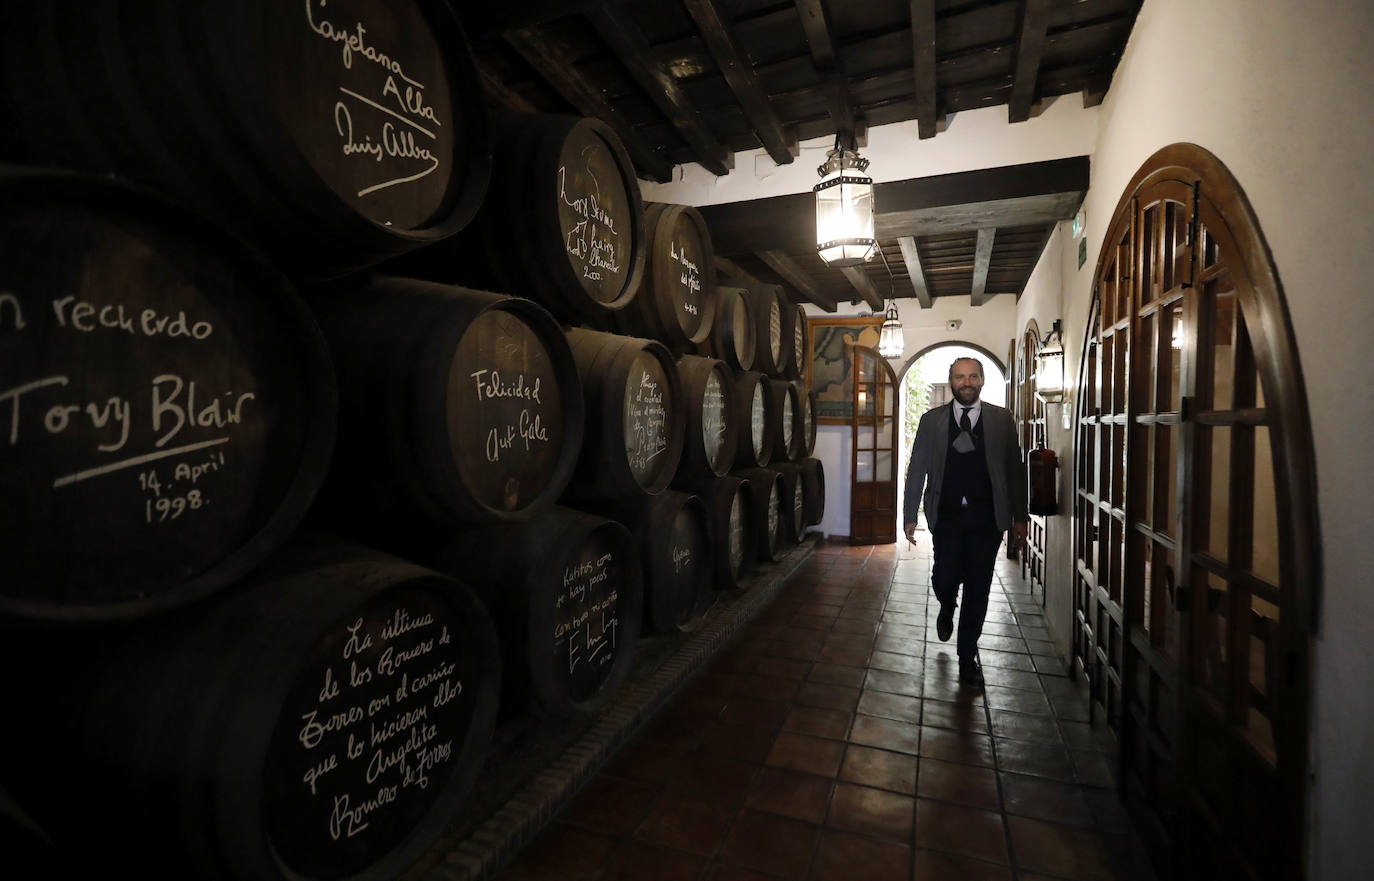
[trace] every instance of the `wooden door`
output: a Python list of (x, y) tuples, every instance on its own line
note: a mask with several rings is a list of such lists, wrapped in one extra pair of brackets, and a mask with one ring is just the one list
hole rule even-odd
[(1075, 470), (1075, 669), (1088, 677), (1094, 712), (1104, 713), (1118, 736), (1119, 780), (1172, 878), (1287, 879), (1302, 877), (1310, 619), (1316, 584), (1317, 537), (1311, 439), (1294, 344), (1278, 282), (1250, 208), (1224, 165), (1194, 145), (1173, 145), (1146, 162), (1120, 203), (1099, 260), (1080, 378)]
[(886, 359), (873, 349), (854, 345), (851, 352), (853, 387), (853, 399), (850, 543), (859, 545), (896, 543), (897, 538), (897, 492), (899, 444), (898, 391), (896, 376)]

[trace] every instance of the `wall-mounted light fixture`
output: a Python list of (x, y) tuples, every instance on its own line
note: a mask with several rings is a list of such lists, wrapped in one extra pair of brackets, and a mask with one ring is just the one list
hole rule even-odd
[(904, 350), (904, 333), (894, 300), (888, 300), (885, 319), (881, 327), (879, 343), (877, 348), (880, 354), (887, 358), (899, 358)]
[(1064, 353), (1062, 345), (1061, 324), (1059, 320), (1055, 320), (1051, 330), (1046, 335), (1037, 355), (1038, 367), (1036, 378), (1036, 394), (1048, 403), (1062, 403), (1066, 397), (1064, 366)]
[(850, 132), (847, 146), (842, 144), (842, 133), (837, 133), (834, 146), (827, 156), (827, 161), (817, 169), (822, 179), (813, 189), (816, 203), (816, 238), (818, 254), (827, 265), (841, 267), (861, 265), (871, 259), (875, 252), (873, 180), (865, 173), (870, 161), (859, 156)]

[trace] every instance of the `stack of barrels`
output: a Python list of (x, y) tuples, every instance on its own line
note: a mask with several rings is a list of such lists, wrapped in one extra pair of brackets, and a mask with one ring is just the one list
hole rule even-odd
[(744, 287), (720, 286), (721, 302), (732, 301), (730, 329), (716, 334), (712, 343), (721, 347), (736, 366), (732, 407), (740, 426), (730, 478), (743, 482), (752, 501), (755, 536), (755, 560), (761, 564), (780, 560), (790, 545), (802, 541), (807, 527), (820, 522), (820, 505), (807, 503), (806, 474), (820, 472), (811, 465), (816, 434), (815, 397), (806, 384), (806, 365), (810, 355), (810, 334), (804, 307), (788, 301), (781, 286), (753, 283)]
[(56, 876), (132, 865), (155, 877), (387, 879), (401, 875), (458, 815), (502, 718), (583, 716), (604, 707), (627, 676), (641, 630), (671, 634), (694, 629), (720, 590), (736, 590), (820, 516), (815, 477), (806, 477), (816, 430), (804, 377), (806, 317), (778, 288), (717, 287), (710, 233), (692, 207), (642, 203), (629, 154), (598, 120), (535, 114), (489, 115), (457, 18), (442, 0), (345, 0), (235, 4), (193, 4), (108, 0), (78, 21), (47, 4), (7, 4), (0, 17), (0, 162), (0, 494), (0, 663), (11, 721), (0, 727), (0, 826), (29, 829)]

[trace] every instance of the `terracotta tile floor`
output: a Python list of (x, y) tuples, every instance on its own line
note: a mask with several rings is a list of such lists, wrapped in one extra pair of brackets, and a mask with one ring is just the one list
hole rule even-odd
[(1030, 597), (1014, 563), (1001, 560), (980, 648), (988, 686), (982, 694), (958, 687), (953, 645), (936, 639), (928, 538), (917, 548), (820, 545), (770, 604), (604, 770), (505, 871), (504, 881), (560, 881), (628, 879), (920, 881), (924, 879), (1118, 881), (1153, 881), (1128, 818), (1113, 794), (1107, 740), (1088, 721), (1087, 706), (1053, 650), (1040, 605)]

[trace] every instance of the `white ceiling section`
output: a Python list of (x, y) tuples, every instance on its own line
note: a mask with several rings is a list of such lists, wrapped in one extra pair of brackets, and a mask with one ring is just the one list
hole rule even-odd
[[(1014, 125), (1008, 123), (1006, 105), (949, 114), (947, 129), (931, 139), (918, 140), (915, 120), (870, 129), (860, 154), (872, 162), (867, 172), (878, 183), (1088, 155), (1095, 151), (1099, 125), (1099, 107), (1084, 108), (1079, 93), (1044, 101), (1040, 115)], [(800, 157), (789, 165), (777, 166), (763, 149), (734, 154), (734, 168), (726, 177), (717, 177), (695, 163), (675, 166), (672, 183), (639, 182), (645, 200), (699, 206), (750, 200), (810, 191), (818, 179), (816, 170), (833, 144), (833, 137), (802, 141)]]

